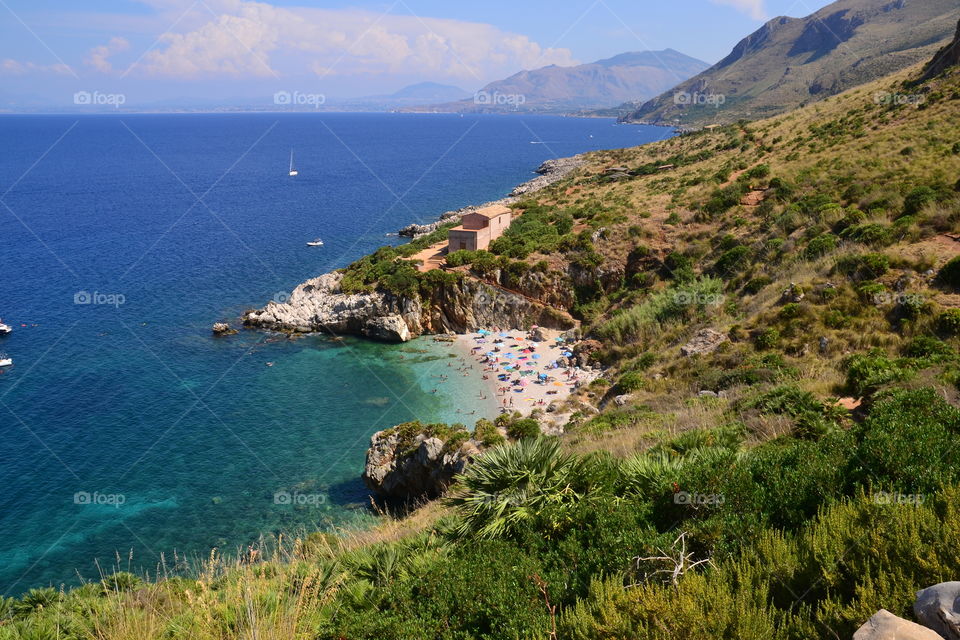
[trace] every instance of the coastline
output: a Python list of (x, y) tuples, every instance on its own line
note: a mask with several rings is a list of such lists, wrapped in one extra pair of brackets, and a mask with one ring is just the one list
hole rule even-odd
[(542, 163), (535, 171), (538, 176), (518, 185), (505, 197), (480, 204), (469, 205), (453, 210), (442, 213), (435, 221), (424, 224), (412, 223), (397, 231), (400, 236), (414, 239), (433, 232), (445, 224), (459, 221), (464, 215), (483, 208), (499, 205), (508, 206), (519, 201), (525, 196), (541, 190), (561, 180), (574, 171), (580, 168), (586, 164), (586, 154), (578, 154), (573, 156), (548, 160)]

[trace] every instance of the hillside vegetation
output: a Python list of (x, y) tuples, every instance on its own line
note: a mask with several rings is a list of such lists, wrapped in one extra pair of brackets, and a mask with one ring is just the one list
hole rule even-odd
[[(229, 563), (215, 553), (192, 575), (163, 574), (150, 583), (124, 572), (74, 590), (38, 589), (0, 604), (0, 639), (44, 638), (116, 640), (264, 638), (629, 639), (749, 640), (847, 638), (880, 607), (907, 618), (917, 589), (960, 577), (960, 410), (956, 409), (960, 370), (960, 75), (956, 71), (919, 85), (920, 66), (774, 119), (689, 134), (646, 147), (592, 154), (588, 167), (523, 204), (524, 215), (487, 251), (453, 257), (461, 277), (480, 277), (498, 268), (537, 274), (573, 291), (569, 310), (580, 319), (607, 374), (570, 401), (574, 417), (564, 438), (529, 438), (495, 448), (469, 467), (447, 499), (371, 532), (354, 535), (325, 533), (262, 545)], [(381, 275), (413, 295), (426, 277), (402, 266), (403, 250), (358, 262), (347, 271), (354, 287), (371, 287)], [(721, 339), (689, 356), (680, 349), (708, 329)]]

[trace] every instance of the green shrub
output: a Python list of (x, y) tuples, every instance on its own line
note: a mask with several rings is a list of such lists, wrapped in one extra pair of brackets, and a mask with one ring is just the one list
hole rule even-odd
[(912, 190), (905, 198), (903, 215), (917, 215), (927, 205), (937, 200), (937, 192), (933, 189), (923, 185)]
[(960, 309), (950, 309), (941, 313), (937, 318), (936, 322), (938, 331), (947, 336), (953, 337), (960, 336)]
[(955, 354), (949, 345), (931, 336), (916, 336), (909, 341), (905, 346), (903, 350), (904, 355), (911, 358), (934, 359), (938, 359)]
[(848, 359), (845, 366), (847, 372), (846, 383), (850, 392), (857, 396), (865, 396), (875, 391), (880, 387), (889, 383), (907, 380), (912, 374), (908, 364), (900, 360), (895, 360), (890, 358), (880, 350), (875, 350), (867, 354), (857, 354)]
[(744, 287), (744, 293), (751, 295), (754, 295), (758, 293), (764, 288), (768, 286), (773, 282), (771, 278), (766, 276), (761, 276), (751, 279)]
[(473, 263), (480, 252), (476, 251), (463, 250), (459, 250), (448, 254), (445, 258), (446, 264), (451, 267), (457, 267)]
[(529, 418), (514, 420), (507, 428), (507, 432), (509, 437), (515, 440), (534, 438), (538, 438), (541, 434), (540, 426), (537, 420)]
[(757, 334), (754, 340), (754, 343), (757, 349), (764, 350), (774, 349), (779, 346), (781, 337), (780, 332), (775, 328), (771, 327), (761, 331)]
[(739, 246), (726, 251), (716, 262), (713, 269), (714, 273), (722, 277), (730, 277), (736, 275), (747, 267), (752, 253), (748, 247), (744, 246)]
[(890, 264), (887, 255), (876, 253), (865, 254), (848, 256), (839, 259), (836, 265), (836, 271), (845, 275), (856, 281), (870, 280), (875, 279), (885, 274), (889, 269)]
[(821, 234), (810, 241), (807, 246), (805, 253), (806, 257), (812, 260), (820, 257), (834, 250), (837, 245), (837, 237), (831, 234)]
[(946, 286), (956, 289), (960, 289), (960, 255), (949, 261), (939, 272), (937, 276), (937, 281)]
[(643, 389), (645, 385), (645, 378), (643, 374), (638, 372), (628, 372), (621, 376), (618, 382), (618, 388), (624, 393), (629, 393)]
[(505, 442), (505, 438), (499, 431), (494, 423), (486, 419), (482, 418), (476, 422), (473, 437), (484, 445), (488, 447), (496, 446)]

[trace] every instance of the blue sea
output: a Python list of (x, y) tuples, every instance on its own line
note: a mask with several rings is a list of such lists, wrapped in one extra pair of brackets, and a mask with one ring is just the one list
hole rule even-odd
[[(546, 159), (599, 149), (638, 145), (670, 136), (669, 129), (617, 125), (607, 119), (393, 114), (233, 114), (119, 115), (86, 116), (0, 116), (0, 316), (16, 330), (0, 340), (0, 349), (16, 361), (0, 377), (0, 594), (14, 595), (39, 585), (73, 584), (118, 564), (150, 575), (163, 559), (203, 556), (213, 547), (233, 552), (263, 535), (364, 524), (371, 519), (360, 473), (371, 433), (410, 419), (469, 423), (494, 408), (478, 397), (476, 379), (453, 375), (440, 382), (456, 363), (446, 347), (425, 339), (398, 346), (312, 336), (295, 340), (247, 331), (225, 339), (210, 336), (212, 322), (236, 318), (307, 279), (342, 266), (383, 244), (403, 241), (390, 233), (411, 222), (429, 222), (446, 210), (503, 196)], [(295, 153), (299, 177), (287, 176), (290, 151)], [(326, 246), (311, 249), (304, 244), (319, 235)]]

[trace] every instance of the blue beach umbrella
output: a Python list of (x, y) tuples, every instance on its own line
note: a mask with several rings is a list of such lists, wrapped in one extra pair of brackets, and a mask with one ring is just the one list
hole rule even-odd
[(534, 354), (530, 357), (533, 359), (540, 359), (541, 357), (541, 355), (539, 354)]

